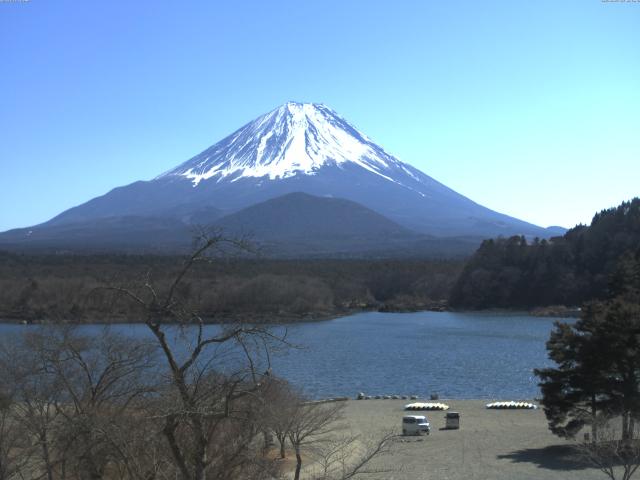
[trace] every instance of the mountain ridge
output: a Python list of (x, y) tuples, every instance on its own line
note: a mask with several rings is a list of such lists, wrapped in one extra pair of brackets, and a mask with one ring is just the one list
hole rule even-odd
[(197, 223), (204, 217), (211, 222), (262, 202), (296, 192), (301, 192), (321, 198), (334, 197), (357, 203), (416, 233), (433, 237), (485, 237), (518, 235), (548, 237), (560, 233), (555, 229), (549, 230), (488, 209), (447, 187), (409, 164), (394, 157), (327, 106), (320, 104), (289, 102), (255, 119), (192, 158), (148, 181), (139, 181), (119, 187), (59, 214), (47, 222), (31, 228), (43, 229), (85, 222), (89, 225), (101, 219), (145, 217), (176, 220), (187, 225)]
[[(188, 253), (194, 237), (203, 232), (221, 233), (226, 237), (246, 240), (263, 255), (280, 258), (405, 258), (409, 257), (424, 258), (458, 257), (469, 255), (480, 243), (480, 238), (453, 238), (441, 239), (413, 232), (369, 209), (349, 200), (313, 196), (299, 191), (252, 205), (235, 213), (201, 224), (190, 224), (175, 218), (129, 216), (100, 218), (90, 222), (62, 223), (40, 229), (36, 227), (12, 230), (0, 235), (0, 248), (23, 251), (98, 253), (112, 251), (135, 254), (140, 253), (165, 254), (179, 252)], [(216, 213), (204, 210), (202, 214), (205, 218)]]

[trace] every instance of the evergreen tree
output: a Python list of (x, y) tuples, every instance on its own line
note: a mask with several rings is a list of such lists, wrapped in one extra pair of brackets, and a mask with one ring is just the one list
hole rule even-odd
[(595, 215), (589, 227), (580, 225), (570, 230), (563, 236), (545, 240), (535, 239), (529, 243), (522, 237), (501, 238), (484, 241), (477, 251), (468, 262), (453, 288), (450, 299), (451, 306), (467, 308), (527, 308), (554, 305), (578, 306), (589, 300), (603, 300), (640, 284), (640, 197), (623, 203), (619, 207), (603, 211)]
[(594, 442), (597, 438), (597, 417), (599, 413), (620, 416), (622, 440), (633, 438), (636, 419), (640, 418), (640, 305), (636, 295), (623, 295), (609, 301), (592, 303), (585, 310), (581, 319), (574, 324), (558, 323), (547, 344), (549, 356), (558, 367), (535, 370), (541, 380), (542, 402), (551, 432), (564, 437), (573, 437), (584, 425), (592, 424)]

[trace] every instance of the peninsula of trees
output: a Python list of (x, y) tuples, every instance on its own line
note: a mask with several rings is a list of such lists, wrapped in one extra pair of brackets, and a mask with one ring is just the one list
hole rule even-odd
[(563, 236), (545, 240), (528, 241), (523, 237), (500, 238), (485, 241), (467, 263), (451, 292), (450, 303), (457, 309), (487, 309), (491, 308), (524, 309), (554, 305), (581, 306), (585, 301), (606, 299), (616, 287), (633, 281), (640, 273), (640, 198), (636, 198), (619, 206), (596, 214), (590, 226), (580, 225), (570, 230)]

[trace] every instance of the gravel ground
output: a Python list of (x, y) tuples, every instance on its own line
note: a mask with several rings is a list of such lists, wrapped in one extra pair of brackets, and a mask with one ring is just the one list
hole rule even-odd
[[(368, 474), (357, 478), (397, 480), (412, 479), (457, 480), (522, 480), (526, 479), (539, 480), (553, 479), (576, 480), (605, 479), (603, 473), (584, 464), (571, 449), (571, 442), (565, 441), (549, 433), (543, 410), (486, 410), (486, 400), (439, 400), (451, 406), (450, 411), (460, 411), (461, 428), (457, 430), (445, 430), (444, 412), (405, 412), (411, 414), (426, 414), (431, 424), (431, 435), (419, 437), (401, 437), (394, 440), (391, 453), (375, 460), (373, 467), (391, 470), (384, 473)], [(404, 405), (409, 402), (405, 400), (351, 400), (346, 402), (345, 419), (353, 431), (361, 433), (363, 438), (374, 439), (391, 430), (400, 433)]]

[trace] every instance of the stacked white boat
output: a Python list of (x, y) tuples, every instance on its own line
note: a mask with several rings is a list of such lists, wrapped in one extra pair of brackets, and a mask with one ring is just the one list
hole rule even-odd
[(411, 411), (435, 411), (439, 410), (441, 411), (448, 410), (450, 407), (446, 404), (442, 403), (422, 402), (417, 402), (415, 403), (411, 403), (404, 406), (404, 410)]
[(500, 402), (495, 402), (487, 404), (486, 407), (488, 409), (537, 409), (537, 405), (527, 402), (504, 401)]

